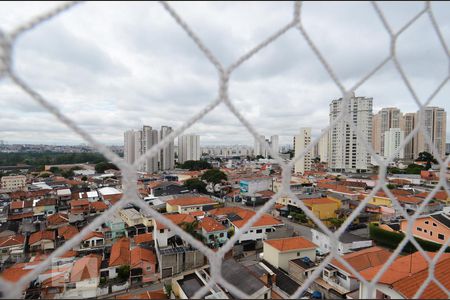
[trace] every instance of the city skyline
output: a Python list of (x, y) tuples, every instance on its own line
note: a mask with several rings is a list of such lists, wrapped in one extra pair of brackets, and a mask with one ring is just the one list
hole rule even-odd
[[(170, 126), (175, 129), (215, 98), (217, 90), (215, 72), (195, 46), (157, 4), (143, 3), (124, 8), (113, 4), (105, 11), (100, 4), (88, 3), (72, 10), (60, 18), (56, 18), (23, 36), (15, 48), (15, 66), (24, 79), (98, 140), (108, 145), (121, 145), (121, 133), (127, 128), (136, 128), (144, 124), (153, 124), (157, 128), (171, 121)], [(289, 143), (300, 127), (311, 127), (314, 139), (328, 122), (328, 102), (341, 96), (338, 90), (297, 32), (289, 32), (242, 66), (230, 80), (230, 96), (247, 119), (265, 136), (279, 135), (281, 144)], [(304, 9), (308, 11), (304, 23), (314, 41), (347, 87), (369, 71), (383, 56), (388, 47), (387, 36), (369, 4), (363, 3), (336, 4), (305, 3)], [(229, 63), (269, 35), (276, 24), (284, 24), (290, 18), (292, 3), (270, 3), (200, 4), (194, 7), (181, 3), (174, 3), (174, 8), (181, 13), (205, 42), (224, 64)], [(78, 144), (84, 142), (8, 82), (2, 81), (0, 85), (3, 110), (0, 116), (1, 140), (22, 143)], [(431, 93), (445, 76), (446, 66), (440, 63), (444, 55), (435, 36), (422, 34), (430, 28), (425, 17), (421, 17), (416, 24), (402, 34), (397, 47), (399, 58), (421, 101)], [(405, 112), (415, 112), (417, 107), (393, 65), (389, 63), (357, 90), (356, 95), (374, 98), (374, 111), (394, 105)], [(202, 145), (229, 144), (253, 144), (253, 136), (221, 105), (184, 133), (194, 133), (202, 135)], [(25, 8), (7, 2), (7, 9), (0, 13), (0, 22), (5, 30), (12, 28), (23, 20), (54, 5), (38, 3)], [(396, 30), (423, 6), (419, 3), (398, 4), (379, 3)], [(449, 3), (434, 3), (437, 18), (443, 29), (443, 35), (448, 37), (449, 20), (443, 16)], [(429, 105), (442, 107), (448, 112), (450, 90), (447, 84)], [(108, 30), (109, 20), (114, 20), (121, 31)], [(332, 23), (338, 35), (333, 35), (325, 29)], [(101, 16), (102, 24), (89, 16), (91, 12)], [(234, 21), (232, 26), (222, 21), (232, 17)], [(341, 36), (346, 36), (348, 43), (341, 44)], [(351, 19), (351, 22), (336, 22), (336, 19)], [(242, 22), (248, 23), (248, 31), (242, 29)], [(203, 22), (210, 22), (212, 26), (202, 27)], [(138, 39), (143, 32), (148, 39)], [(321, 25), (312, 21), (321, 18)], [(367, 36), (376, 37), (368, 43)], [(60, 49), (72, 49), (69, 53)], [(225, 38), (217, 41), (219, 35)]]

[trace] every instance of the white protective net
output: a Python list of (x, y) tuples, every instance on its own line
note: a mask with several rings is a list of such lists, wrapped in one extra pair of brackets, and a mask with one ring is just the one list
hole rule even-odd
[[(219, 284), (235, 295), (245, 299), (249, 297), (221, 277), (221, 265), (224, 254), (230, 250), (241, 234), (236, 234), (216, 252), (207, 247), (147, 205), (138, 197), (136, 168), (147, 159), (155, 156), (166, 145), (222, 102), (266, 149), (282, 168), (282, 188), (249, 221), (239, 232), (246, 232), (250, 227), (262, 214), (270, 209), (278, 198), (286, 196), (296, 199), (289, 186), (292, 169), (295, 163), (314, 147), (328, 130), (346, 118), (346, 110), (342, 109), (339, 117), (331, 124), (301, 153), (297, 153), (294, 159), (287, 163), (264, 142), (256, 129), (243, 116), (229, 98), (228, 85), (231, 74), (251, 57), (289, 31), (298, 30), (300, 38), (304, 39), (342, 94), (342, 104), (345, 108), (353, 92), (389, 62), (393, 62), (405, 85), (419, 108), (420, 114), (447, 82), (450, 74), (444, 79), (427, 99), (420, 100), (416, 93), (396, 55), (396, 48), (398, 37), (420, 18), (428, 17), (434, 31), (429, 33), (437, 35), (447, 58), (446, 63), (450, 63), (450, 53), (436, 20), (430, 3), (424, 3), (423, 9), (395, 33), (379, 6), (375, 2), (371, 3), (374, 12), (379, 18), (390, 37), (390, 54), (352, 87), (345, 87), (332, 68), (308, 34), (302, 23), (302, 2), (295, 2), (292, 19), (285, 25), (229, 66), (224, 66), (191, 29), (179, 14), (166, 2), (160, 3), (163, 7), (197, 46), (213, 66), (217, 69), (219, 80), (218, 97), (191, 118), (182, 126), (175, 130), (150, 149), (131, 166), (109, 149), (96, 141), (90, 134), (82, 129), (42, 95), (33, 90), (15, 71), (13, 66), (14, 58), (14, 46), (19, 36), (57, 15), (76, 7), (79, 2), (69, 2), (36, 18), (9, 32), (0, 31), (0, 79), (9, 78), (39, 104), (119, 167), (122, 173), (124, 191), (122, 199), (87, 226), (76, 236), (57, 249), (35, 268), (24, 276), (14, 286), (0, 279), (0, 288), (5, 298), (20, 298), (22, 288), (30, 283), (39, 274), (48, 268), (53, 258), (60, 256), (81, 242), (83, 237), (100, 226), (107, 219), (121, 208), (130, 203), (137, 205), (157, 221), (167, 226), (191, 245), (203, 252), (209, 261), (212, 278), (206, 286), (196, 292), (194, 298), (203, 297), (214, 284)], [(378, 184), (351, 214), (337, 231), (331, 232), (300, 200), (298, 202), (307, 215), (323, 231), (330, 236), (332, 249), (330, 253), (292, 296), (297, 299), (322, 272), (325, 266), (334, 258), (350, 270), (355, 277), (369, 286), (369, 290), (373, 290), (376, 283), (409, 241), (415, 246), (429, 263), (428, 276), (413, 297), (419, 299), (430, 282), (435, 282), (450, 298), (450, 292), (435, 277), (433, 272), (437, 261), (449, 244), (450, 239), (446, 240), (438, 253), (432, 259), (427, 255), (411, 234), (414, 221), (437, 191), (443, 188), (450, 194), (446, 179), (446, 173), (450, 158), (444, 161), (436, 154), (436, 158), (441, 166), (439, 183), (429, 194), (418, 210), (411, 216), (406, 213), (396, 198), (386, 186), (385, 177), (388, 163), (394, 159), (395, 153), (387, 160), (376, 155), (371, 146), (362, 137), (353, 123), (349, 122), (351, 128), (380, 166)], [(337, 238), (357, 216), (372, 197), (380, 190), (384, 191), (392, 201), (395, 207), (399, 209), (409, 224), (406, 236), (374, 278), (369, 283), (337, 253)], [(422, 121), (404, 140), (399, 148), (403, 148), (420, 130), (424, 136), (426, 141), (432, 148), (432, 152), (438, 154)]]

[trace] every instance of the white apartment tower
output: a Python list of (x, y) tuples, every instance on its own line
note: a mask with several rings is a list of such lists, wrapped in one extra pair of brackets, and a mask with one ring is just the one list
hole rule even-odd
[(273, 152), (278, 154), (279, 152), (279, 136), (277, 135), (272, 135), (270, 139), (270, 142), (271, 148)]
[[(161, 148), (160, 155), (160, 169), (163, 170), (170, 170), (174, 168), (174, 142), (172, 139), (169, 144), (162, 149)], [(170, 134), (173, 130), (171, 127), (167, 126), (162, 126), (160, 132), (160, 140), (161, 140)]]
[(320, 161), (325, 163), (328, 162), (328, 144), (329, 138), (328, 133), (325, 133), (319, 141), (318, 146), (318, 156), (320, 157)]
[(431, 142), (434, 144), (437, 149), (438, 153), (433, 153), (432, 148), (428, 144), (425, 139), (424, 135), (420, 131), (417, 137), (417, 141), (415, 144), (415, 159), (419, 153), (425, 151), (431, 153), (435, 156), (439, 156), (443, 158), (445, 154), (446, 136), (446, 113), (443, 108), (435, 107), (426, 107), (421, 115), (417, 112), (416, 116), (418, 123), (423, 125), (425, 130), (431, 138)]
[[(255, 157), (259, 155), (266, 157), (267, 152), (263, 145), (256, 139), (254, 141), (254, 155)], [(261, 135), (260, 138), (265, 141), (265, 136), (263, 135)]]
[[(399, 128), (390, 128), (389, 130), (385, 132), (384, 137), (384, 157), (387, 158), (389, 157), (400, 148), (400, 144), (403, 142), (404, 138), (404, 131), (403, 131)], [(404, 159), (404, 149), (400, 149), (397, 154), (393, 157), (399, 159)]]
[[(405, 113), (403, 117), (402, 128), (404, 131), (404, 137), (406, 138), (410, 133), (410, 132), (414, 130), (416, 122), (416, 114), (414, 113)], [(410, 159), (414, 159), (415, 157), (415, 145), (417, 141), (417, 138), (416, 140), (417, 135), (416, 135), (405, 145), (404, 152), (404, 158), (409, 160)]]
[(194, 135), (190, 134), (192, 135), (185, 135), (179, 136), (178, 141), (178, 150), (179, 154), (178, 159), (179, 163), (184, 163), (185, 161), (192, 160), (199, 160), (201, 156), (200, 145), (200, 136), (198, 135)]
[(128, 163), (130, 164), (134, 163), (135, 159), (135, 133), (133, 130), (129, 130), (124, 132), (124, 160)]
[[(142, 135), (142, 142), (141, 155), (143, 154), (153, 146), (157, 144), (158, 142), (158, 131), (151, 128), (153, 127), (149, 126), (143, 126)], [(154, 173), (158, 171), (159, 167), (158, 165), (159, 159), (159, 152), (156, 156), (146, 159), (144, 164), (143, 167), (142, 171), (150, 173)]]
[(339, 172), (349, 172), (360, 173), (367, 172), (371, 158), (370, 154), (354, 132), (350, 128), (349, 122), (352, 122), (360, 133), (363, 139), (370, 145), (372, 141), (372, 112), (373, 98), (357, 97), (353, 96), (346, 107), (341, 107), (343, 102), (342, 98), (334, 100), (330, 103), (330, 123), (337, 119), (342, 109), (346, 110), (348, 115), (334, 126), (330, 129), (328, 151), (329, 155), (328, 159), (329, 167), (332, 171)]
[[(300, 128), (300, 134), (295, 136), (294, 141), (294, 157), (298, 155), (311, 143), (311, 128)], [(300, 159), (295, 163), (294, 170), (295, 173), (303, 173), (307, 171), (311, 170), (312, 156), (312, 150), (310, 150)]]
[(398, 108), (392, 107), (382, 108), (377, 114), (373, 116), (372, 137), (372, 145), (375, 152), (382, 156), (386, 156), (384, 152), (384, 138), (385, 134), (389, 129), (394, 128), (401, 128), (402, 120), (402, 113)]

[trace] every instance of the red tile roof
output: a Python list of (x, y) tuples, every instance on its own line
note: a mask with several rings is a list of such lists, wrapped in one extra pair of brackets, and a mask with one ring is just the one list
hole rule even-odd
[(77, 235), (79, 232), (79, 231), (75, 226), (69, 225), (65, 225), (67, 226), (59, 227), (58, 230), (58, 236), (63, 237), (66, 241)]
[(120, 194), (105, 195), (104, 194), (103, 199), (109, 201), (113, 206), (116, 203), (122, 198), (123, 194), (122, 193)]
[[(389, 285), (401, 294), (406, 298), (411, 298), (423, 283), (428, 275), (428, 262), (419, 251), (414, 254), (398, 257), (389, 267), (377, 282)], [(450, 267), (450, 253), (443, 253), (436, 264), (434, 275), (436, 279), (440, 281), (447, 289), (450, 289), (450, 274), (448, 271)], [(447, 299), (447, 295), (435, 284), (433, 283), (428, 285), (420, 298), (428, 299), (435, 298)], [(371, 280), (376, 275), (383, 265), (379, 265), (365, 270), (359, 273), (366, 279)], [(426, 252), (432, 259), (436, 254), (436, 253)]]
[(53, 231), (39, 231), (32, 234), (31, 235), (29, 239), (29, 244), (31, 245), (42, 240), (50, 240), (54, 241), (55, 239), (55, 232)]
[(317, 248), (317, 245), (306, 239), (302, 237), (287, 237), (289, 238), (274, 239), (270, 240), (266, 240), (263, 242), (273, 247), (279, 251), (282, 252), (298, 250), (314, 249)]
[(90, 208), (91, 210), (100, 211), (105, 211), (108, 207), (104, 202), (100, 201), (98, 201), (90, 203)]
[(30, 218), (34, 216), (33, 212), (27, 212), (29, 213), (24, 213), (12, 215), (9, 215), (8, 218), (9, 221), (14, 220), (19, 220), (25, 218)]
[(271, 197), (275, 194), (274, 192), (269, 190), (264, 190), (266, 191), (262, 191), (255, 193), (261, 195), (263, 197)]
[(47, 217), (47, 221), (49, 225), (58, 225), (62, 224), (67, 223), (69, 222), (69, 218), (67, 214), (60, 213), (56, 213)]
[[(227, 215), (233, 213), (238, 215), (243, 220), (235, 220), (231, 222), (238, 228), (242, 228), (247, 222), (256, 212), (238, 207), (225, 207), (223, 208), (219, 208), (208, 211), (209, 215)], [(262, 227), (282, 225), (282, 223), (273, 217), (267, 214), (263, 214), (251, 227)]]
[[(187, 223), (191, 223), (195, 221), (195, 218), (192, 216), (188, 214), (164, 214), (163, 216), (167, 219), (171, 220), (171, 221), (177, 225), (179, 225), (185, 222)], [(155, 221), (156, 223), (156, 228), (158, 229), (162, 229), (167, 228), (165, 225), (159, 222)]]
[(78, 200), (72, 200), (71, 199), (70, 204), (72, 208), (74, 207), (81, 206), (89, 206), (89, 201), (85, 199), (82, 199)]
[(104, 234), (101, 232), (96, 232), (94, 231), (90, 233), (85, 236), (82, 240), (85, 241), (87, 240), (95, 237), (96, 238), (104, 238)]
[(43, 199), (39, 200), (36, 204), (36, 206), (51, 206), (56, 205), (56, 199)]
[[(363, 270), (383, 264), (388, 260), (391, 254), (388, 250), (378, 247), (371, 247), (366, 249), (343, 255), (342, 258), (348, 262), (356, 271), (360, 272)], [(331, 260), (331, 264), (340, 269), (348, 273), (351, 277), (355, 277), (351, 271), (340, 262), (335, 259)]]
[(99, 277), (99, 273), (101, 262), (101, 256), (93, 254), (90, 254), (78, 260), (74, 264), (70, 274), (70, 282), (74, 283), (75, 282), (79, 282), (88, 279), (95, 278)]
[(167, 201), (168, 204), (174, 206), (184, 206), (203, 205), (209, 205), (216, 204), (216, 202), (209, 198), (205, 197), (181, 197), (171, 200)]
[(33, 269), (27, 269), (23, 268), (28, 264), (24, 263), (18, 263), (6, 269), (1, 273), (0, 272), (0, 277), (5, 280), (15, 283), (17, 282), (29, 272)]
[(141, 247), (137, 247), (131, 250), (131, 268), (132, 268), (138, 265), (143, 261), (145, 261), (154, 264), (156, 263), (156, 257), (153, 251)]
[(316, 198), (302, 199), (302, 200), (304, 204), (309, 206), (313, 205), (330, 204), (337, 204), (337, 202), (328, 198), (324, 197), (322, 198)]
[(149, 242), (153, 241), (153, 234), (151, 233), (146, 233), (144, 234), (139, 234), (135, 236), (134, 235), (134, 240), (136, 244), (146, 243)]
[(111, 249), (111, 253), (109, 261), (109, 267), (125, 265), (129, 265), (130, 263), (130, 239), (125, 237), (123, 237), (114, 243)]
[(226, 227), (214, 219), (210, 217), (204, 217), (201, 221), (200, 225), (205, 231), (209, 233), (209, 232), (222, 231), (227, 230)]
[(7, 247), (15, 246), (20, 245), (24, 245), (25, 239), (24, 235), (18, 234), (17, 235), (4, 237), (0, 237), (0, 248)]

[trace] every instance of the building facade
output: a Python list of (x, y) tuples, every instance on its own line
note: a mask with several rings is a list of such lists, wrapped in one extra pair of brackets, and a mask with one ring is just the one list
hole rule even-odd
[[(295, 136), (294, 151), (296, 157), (300, 153), (302, 153), (311, 142), (311, 128), (300, 128), (300, 134)], [(295, 164), (294, 173), (303, 173), (307, 171), (311, 170), (312, 154), (312, 149), (303, 155), (305, 156), (298, 160)]]
[[(329, 161), (329, 167), (332, 171), (339, 172), (344, 172), (363, 173), (368, 171), (369, 165), (371, 159), (370, 154), (367, 150), (361, 138), (370, 145), (372, 142), (372, 107), (373, 99), (365, 97), (357, 97), (353, 96), (349, 101), (347, 107), (342, 108), (342, 98), (334, 100), (330, 103), (330, 123), (334, 122), (339, 116), (343, 108), (348, 114), (346, 117), (336, 124), (330, 129), (328, 152), (330, 154)], [(357, 137), (356, 133), (351, 130), (349, 122), (353, 122), (360, 134), (360, 137)]]
[(391, 156), (392, 155), (397, 151), (398, 151), (395, 155), (394, 157), (398, 159), (403, 159), (404, 157), (404, 149), (400, 149), (400, 144), (403, 142), (404, 138), (404, 132), (399, 128), (390, 128), (389, 130), (384, 133), (384, 155), (386, 158)]
[(178, 159), (179, 163), (184, 163), (185, 161), (192, 160), (199, 160), (201, 156), (200, 141), (200, 136), (198, 135), (191, 134), (189, 135), (185, 135), (179, 136), (178, 141), (178, 148), (179, 154)]
[[(432, 153), (436, 156), (442, 157), (445, 155), (446, 135), (446, 112), (443, 108), (435, 107), (425, 107), (422, 114), (417, 111), (416, 117), (418, 121), (418, 124), (421, 124), (428, 134), (431, 139), (431, 141), (437, 149), (438, 153)], [(431, 147), (427, 142), (424, 135), (420, 131), (417, 136), (417, 143), (415, 143), (416, 148), (415, 151), (415, 158), (421, 152), (425, 151), (431, 153), (433, 152)]]
[(402, 113), (398, 108), (392, 107), (382, 108), (377, 114), (373, 116), (372, 137), (372, 145), (376, 153), (382, 156), (386, 156), (385, 153), (385, 134), (392, 128), (400, 128), (402, 121)]
[[(163, 170), (172, 170), (174, 167), (174, 158), (175, 160), (174, 151), (174, 142), (175, 141), (171, 140), (168, 145), (161, 149), (160, 154), (160, 169)], [(160, 132), (160, 140), (164, 139), (164, 138), (174, 131), (172, 128), (168, 126), (162, 126)]]

